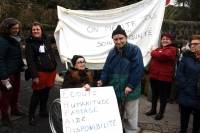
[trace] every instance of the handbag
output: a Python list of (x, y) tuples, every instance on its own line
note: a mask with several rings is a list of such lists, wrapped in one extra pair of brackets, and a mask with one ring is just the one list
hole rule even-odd
[(25, 74), (24, 77), (27, 82), (30, 78), (31, 80), (31, 73), (29, 69), (28, 68), (25, 70)]

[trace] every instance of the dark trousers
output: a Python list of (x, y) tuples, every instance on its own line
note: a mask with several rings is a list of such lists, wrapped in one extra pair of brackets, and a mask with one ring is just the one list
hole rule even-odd
[(181, 117), (180, 115), (181, 129), (180, 133), (187, 133), (188, 125), (190, 117), (190, 114), (193, 114), (193, 128), (192, 133), (200, 133), (200, 109), (194, 109), (194, 108), (181, 105), (180, 104)]
[(0, 102), (0, 109), (2, 113), (2, 118), (5, 114), (6, 117), (8, 114), (9, 107), (11, 107), (11, 111), (15, 111), (18, 110), (18, 100), (20, 88), (20, 73), (15, 73), (17, 74), (12, 74), (14, 75), (9, 76), (10, 82), (12, 84), (12, 88), (8, 91), (6, 87), (5, 89), (5, 87), (0, 81), (0, 89), (1, 93)]
[(47, 110), (47, 103), (49, 95), (49, 92), (50, 88), (46, 87), (48, 88), (46, 88), (39, 90), (34, 90), (31, 97), (29, 109), (29, 117), (34, 117), (35, 115), (35, 114), (38, 104), (40, 104), (40, 113), (46, 112)]
[(152, 110), (156, 111), (158, 98), (160, 98), (160, 108), (159, 113), (163, 114), (165, 110), (167, 102), (168, 99), (171, 91), (171, 87), (172, 83), (170, 82), (156, 80), (150, 79), (152, 94)]

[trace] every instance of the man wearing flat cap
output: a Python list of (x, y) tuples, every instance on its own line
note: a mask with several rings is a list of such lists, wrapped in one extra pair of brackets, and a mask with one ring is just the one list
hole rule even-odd
[(137, 133), (138, 131), (138, 118), (139, 98), (141, 90), (141, 79), (143, 75), (144, 68), (142, 56), (141, 52), (138, 46), (131, 44), (127, 42), (127, 35), (124, 29), (119, 25), (118, 25), (116, 29), (113, 31), (112, 36), (113, 41), (115, 45), (110, 51), (107, 57), (106, 61), (104, 65), (100, 79), (97, 83), (98, 86), (113, 86), (116, 94), (120, 111), (122, 120), (123, 126), (125, 133)]

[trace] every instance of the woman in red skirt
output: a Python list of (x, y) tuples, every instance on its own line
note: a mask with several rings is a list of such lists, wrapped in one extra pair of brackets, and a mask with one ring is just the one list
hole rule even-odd
[(48, 117), (47, 104), (49, 93), (49, 91), (54, 84), (56, 73), (56, 65), (57, 65), (53, 51), (53, 49), (51, 46), (50, 39), (47, 38), (44, 33), (44, 30), (41, 24), (37, 22), (34, 22), (31, 27), (31, 35), (26, 40), (25, 54), (27, 62), (28, 68), (28, 70), (32, 79), (32, 87), (33, 91), (30, 102), (29, 113), (29, 124), (35, 126), (36, 124), (35, 118), (35, 114), (37, 107), (38, 104), (40, 104), (40, 111), (39, 115), (42, 117)]

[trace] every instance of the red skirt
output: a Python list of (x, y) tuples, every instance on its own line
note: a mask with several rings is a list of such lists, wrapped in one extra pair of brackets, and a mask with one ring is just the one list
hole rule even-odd
[(35, 90), (40, 90), (45, 88), (48, 87), (50, 88), (53, 87), (55, 80), (56, 75), (56, 71), (52, 71), (54, 72), (38, 72), (39, 83), (37, 84), (34, 82), (32, 82), (32, 89)]

